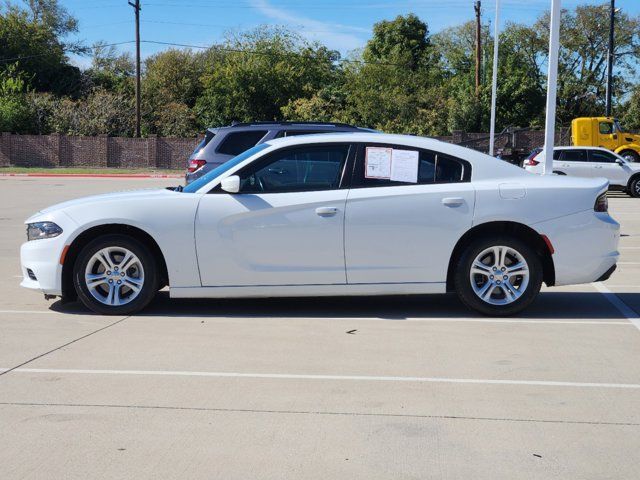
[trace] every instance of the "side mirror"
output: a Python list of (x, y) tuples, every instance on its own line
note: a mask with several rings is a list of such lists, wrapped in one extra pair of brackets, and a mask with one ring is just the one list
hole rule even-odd
[(616, 163), (620, 165), (624, 165), (625, 163), (624, 161), (620, 159), (616, 159)]
[(221, 189), (226, 192), (231, 193), (238, 193), (240, 190), (240, 177), (236, 175), (232, 175), (223, 179), (221, 182)]

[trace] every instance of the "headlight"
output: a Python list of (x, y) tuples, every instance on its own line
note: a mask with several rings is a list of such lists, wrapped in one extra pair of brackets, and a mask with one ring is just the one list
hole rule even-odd
[(49, 238), (55, 237), (61, 234), (64, 231), (58, 225), (52, 222), (38, 222), (34, 223), (27, 224), (27, 237), (28, 241)]

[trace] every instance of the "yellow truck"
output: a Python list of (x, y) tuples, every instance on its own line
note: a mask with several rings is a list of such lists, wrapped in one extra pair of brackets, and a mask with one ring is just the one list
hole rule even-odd
[(581, 117), (573, 120), (571, 126), (572, 127), (571, 134), (572, 144), (576, 146), (587, 146), (602, 147), (613, 151), (631, 162), (640, 162), (640, 135), (633, 134), (625, 132), (615, 118), (609, 117)]

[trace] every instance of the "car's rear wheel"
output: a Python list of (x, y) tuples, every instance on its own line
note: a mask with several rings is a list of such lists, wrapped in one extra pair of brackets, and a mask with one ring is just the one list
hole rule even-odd
[(630, 183), (629, 185), (628, 192), (632, 197), (639, 198), (640, 196), (640, 176), (636, 176), (638, 177), (633, 178)]
[(469, 245), (460, 257), (456, 267), (454, 283), (456, 291), (461, 301), (469, 307), (485, 315), (502, 316), (513, 315), (522, 311), (531, 304), (539, 292), (542, 283), (543, 273), (540, 259), (534, 250), (518, 238), (506, 236), (480, 238)]
[(138, 312), (148, 305), (157, 292), (159, 282), (156, 264), (147, 247), (135, 239), (125, 235), (105, 235), (94, 240), (84, 247), (80, 253), (74, 266), (74, 285), (80, 300), (88, 308), (97, 313), (108, 315), (127, 315)]

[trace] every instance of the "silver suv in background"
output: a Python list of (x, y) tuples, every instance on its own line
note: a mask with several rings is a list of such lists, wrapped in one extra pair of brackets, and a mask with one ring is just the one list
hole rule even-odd
[(187, 171), (185, 179), (187, 185), (225, 162), (256, 145), (277, 138), (299, 135), (364, 131), (371, 132), (371, 130), (340, 123), (330, 123), (316, 122), (312, 123), (300, 122), (256, 122), (252, 123), (236, 123), (230, 126), (208, 129), (203, 140), (197, 146), (189, 158)]

